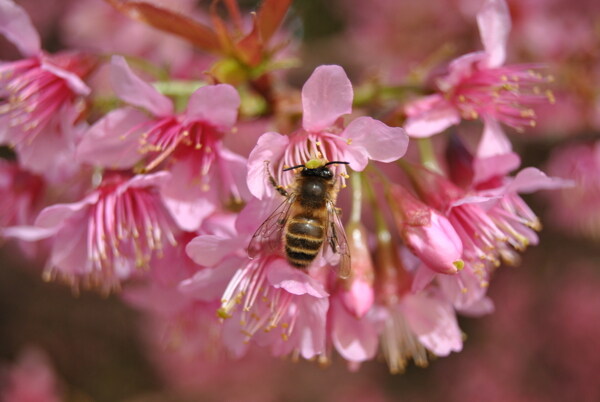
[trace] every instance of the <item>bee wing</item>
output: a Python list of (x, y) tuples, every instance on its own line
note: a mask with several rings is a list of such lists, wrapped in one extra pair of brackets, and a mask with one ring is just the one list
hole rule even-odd
[(349, 277), (351, 273), (351, 258), (346, 235), (339, 213), (333, 202), (329, 201), (327, 204), (328, 219), (327, 232), (327, 239), (329, 246), (333, 252), (339, 255), (340, 259), (336, 270), (339, 277), (345, 279)]
[(292, 194), (286, 198), (260, 226), (254, 234), (249, 243), (248, 248), (248, 254), (250, 258), (254, 258), (260, 250), (264, 250), (273, 251), (281, 249), (282, 235), (282, 231), (289, 216), (290, 210), (295, 198), (295, 194)]

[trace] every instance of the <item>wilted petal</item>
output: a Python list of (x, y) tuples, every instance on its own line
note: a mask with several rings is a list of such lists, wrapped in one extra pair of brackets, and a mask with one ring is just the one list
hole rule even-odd
[(512, 145), (501, 127), (499, 122), (489, 118), (485, 118), (484, 126), (484, 130), (478, 146), (477, 155), (478, 158), (482, 158), (489, 157), (501, 154), (506, 154), (512, 152)]
[(408, 137), (402, 128), (398, 127), (389, 127), (380, 121), (367, 117), (359, 117), (350, 123), (341, 136), (348, 139), (349, 144), (345, 151), (353, 155), (359, 156), (356, 158), (349, 158), (350, 166), (355, 170), (362, 170), (366, 166), (361, 162), (365, 159), (358, 154), (362, 154), (373, 160), (384, 162), (391, 162), (400, 158), (405, 154), (408, 144)]
[(77, 161), (100, 165), (108, 168), (119, 169), (132, 167), (142, 157), (139, 151), (141, 130), (132, 130), (147, 119), (145, 114), (133, 108), (124, 108), (111, 111), (86, 131), (77, 147), (76, 154)]
[(506, 56), (506, 43), (511, 27), (510, 13), (507, 5), (504, 0), (487, 0), (481, 11), (477, 14), (477, 21), (482, 41), (486, 52), (488, 56), (486, 61), (487, 67), (498, 67), (504, 63)]
[(0, 32), (12, 43), (18, 48), (22, 55), (27, 56), (35, 56), (41, 51), (40, 38), (28, 15), (23, 8), (17, 5), (11, 0), (2, 0), (0, 3)]
[(303, 118), (303, 128), (310, 132), (318, 132), (333, 125), (336, 120), (342, 115), (351, 113), (352, 109), (353, 93), (352, 85), (345, 72), (342, 67), (335, 65), (324, 65), (316, 68), (303, 87), (302, 92)]
[(426, 138), (442, 132), (449, 127), (458, 124), (461, 119), (459, 112), (447, 101), (440, 94), (434, 94), (426, 97), (418, 101), (411, 103), (407, 108), (408, 118), (404, 126), (406, 132), (410, 137), (419, 138)]
[(280, 158), (289, 143), (289, 138), (274, 132), (269, 132), (262, 135), (258, 140), (257, 144), (250, 154), (248, 160), (248, 165), (247, 184), (251, 194), (260, 199), (272, 195), (274, 191), (268, 183), (268, 178), (265, 166), (265, 162), (269, 162)]
[(238, 93), (232, 85), (224, 84), (204, 86), (200, 88), (191, 95), (185, 115), (184, 123), (199, 120), (207, 122), (218, 128), (226, 130), (231, 128), (235, 123), (237, 119), (238, 110), (240, 103), (240, 98)]
[(122, 56), (113, 56), (111, 62), (111, 74), (112, 86), (118, 97), (129, 104), (143, 108), (149, 111), (156, 116), (166, 116), (173, 114), (173, 104), (169, 98), (159, 93), (156, 89), (133, 73), (126, 61)]

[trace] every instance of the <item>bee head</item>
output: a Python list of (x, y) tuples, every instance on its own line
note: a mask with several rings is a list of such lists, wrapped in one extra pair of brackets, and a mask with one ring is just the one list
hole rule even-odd
[(311, 159), (303, 165), (299, 165), (284, 169), (284, 171), (292, 170), (299, 168), (303, 168), (300, 174), (305, 177), (312, 176), (320, 177), (324, 179), (333, 179), (333, 174), (327, 166), (333, 164), (349, 164), (349, 162), (339, 161), (335, 161), (327, 162), (322, 159)]

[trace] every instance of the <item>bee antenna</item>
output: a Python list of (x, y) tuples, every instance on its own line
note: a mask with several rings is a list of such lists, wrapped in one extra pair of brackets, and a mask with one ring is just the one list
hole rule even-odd
[(332, 161), (327, 163), (323, 166), (327, 166), (333, 164), (349, 164), (349, 162), (343, 161)]
[(296, 166), (295, 166), (283, 169), (283, 171), (287, 171), (299, 168), (303, 168), (306, 166), (302, 165), (298, 165)]

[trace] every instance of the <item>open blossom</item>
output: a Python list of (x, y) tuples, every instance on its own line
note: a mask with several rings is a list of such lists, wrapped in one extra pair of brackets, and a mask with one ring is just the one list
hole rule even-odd
[(325, 352), (326, 316), (329, 305), (328, 295), (321, 283), (307, 273), (291, 267), (283, 257), (268, 250), (261, 251), (254, 259), (249, 259), (245, 250), (251, 235), (269, 210), (264, 203), (254, 199), (238, 217), (235, 232), (199, 236), (191, 241), (186, 248), (189, 256), (198, 263), (210, 267), (186, 281), (186, 287), (201, 292), (206, 288), (212, 288), (215, 278), (229, 278), (228, 283), (220, 299), (222, 304), (217, 313), (225, 320), (223, 340), (226, 347), (236, 355), (244, 353), (247, 342), (251, 340), (259, 345), (271, 348), (274, 356), (293, 354), (309, 359)]
[(142, 162), (148, 171), (164, 164), (173, 173), (172, 180), (163, 188), (163, 195), (178, 224), (185, 230), (196, 230), (204, 217), (208, 216), (222, 201), (240, 203), (247, 193), (244, 180), (245, 159), (223, 148), (222, 139), (225, 133), (230, 131), (236, 120), (240, 99), (235, 89), (228, 84), (208, 85), (200, 88), (191, 95), (186, 110), (182, 113), (176, 113), (173, 102), (133, 73), (123, 58), (114, 56), (111, 65), (114, 90), (120, 98), (129, 104), (150, 112), (150, 117), (135, 108), (129, 107), (114, 110), (96, 123), (85, 134), (76, 152), (80, 161), (99, 164), (111, 168), (128, 168)]
[(0, 32), (18, 48), (25, 58), (17, 61), (5, 62), (0, 65), (0, 90), (3, 98), (0, 104), (0, 143), (14, 146), (20, 158), (20, 163), (37, 173), (44, 173), (55, 166), (59, 155), (67, 154), (72, 158), (77, 137), (76, 121), (85, 108), (84, 98), (91, 91), (82, 80), (94, 70), (96, 63), (95, 58), (81, 53), (65, 52), (52, 55), (44, 53), (40, 46), (40, 39), (25, 11), (10, 0), (1, 0), (0, 5)]
[[(341, 117), (352, 112), (353, 91), (352, 84), (341, 67), (334, 65), (318, 66), (302, 88), (302, 101), (303, 113), (302, 128), (287, 136), (272, 132), (266, 133), (259, 138), (257, 145), (251, 153), (248, 162), (248, 186), (252, 194), (260, 199), (273, 194), (273, 190), (265, 180), (265, 161), (269, 162), (279, 184), (285, 187), (290, 185), (293, 179), (292, 175), (282, 172), (285, 167), (301, 165), (311, 159), (318, 158), (334, 161), (347, 161), (353, 170), (362, 171), (370, 160), (389, 162), (399, 159), (406, 151), (408, 139), (402, 128), (390, 127), (379, 121), (365, 116), (357, 118), (344, 127)], [(344, 165), (334, 167), (343, 178), (347, 173)]]
[(506, 58), (506, 43), (511, 25), (509, 10), (504, 0), (487, 0), (477, 17), (481, 37), (484, 47), (484, 51), (466, 54), (455, 60), (448, 66), (448, 74), (438, 79), (436, 83), (438, 92), (407, 105), (406, 110), (408, 117), (405, 127), (411, 137), (428, 137), (441, 132), (451, 126), (459, 123), (461, 119), (484, 119), (485, 129), (478, 150), (478, 156), (488, 156), (510, 152), (512, 146), (498, 123), (501, 122), (519, 130), (528, 127), (534, 126), (536, 117), (533, 105), (554, 100), (551, 92), (545, 92), (539, 87), (548, 80), (536, 71), (533, 65), (503, 65)]
[(175, 244), (177, 230), (160, 197), (159, 188), (170, 177), (167, 172), (132, 177), (116, 172), (105, 175), (99, 186), (79, 202), (67, 204), (55, 204), (42, 210), (36, 220), (34, 228), (26, 227), (13, 228), (14, 236), (28, 240), (37, 240), (43, 238), (51, 238), (53, 244), (45, 275), (50, 279), (56, 276), (70, 283), (76, 287), (81, 284), (109, 291), (119, 287), (121, 281), (128, 278), (139, 268), (147, 268), (152, 256), (159, 254), (169, 244)]
[[(514, 178), (506, 177), (508, 173), (518, 165), (520, 159), (513, 154), (471, 159), (472, 180), (463, 190), (444, 177), (421, 167), (409, 170), (420, 196), (430, 205), (445, 214), (462, 242), (463, 250), (464, 269), (454, 277), (437, 276), (442, 287), (454, 302), (456, 308), (474, 313), (486, 311), (489, 307), (489, 302), (484, 299), (492, 271), (503, 262), (513, 265), (520, 260), (518, 252), (539, 241), (535, 231), (541, 228), (539, 220), (517, 193), (559, 188), (569, 184), (563, 180), (548, 177), (542, 172), (534, 168), (522, 169)], [(417, 288), (427, 281), (425, 277), (433, 278), (433, 272), (424, 266), (418, 275)]]

